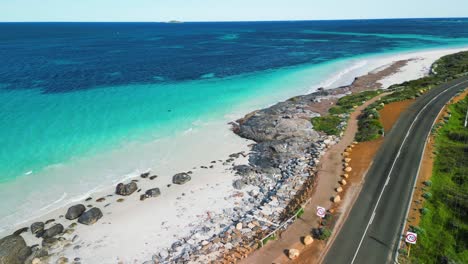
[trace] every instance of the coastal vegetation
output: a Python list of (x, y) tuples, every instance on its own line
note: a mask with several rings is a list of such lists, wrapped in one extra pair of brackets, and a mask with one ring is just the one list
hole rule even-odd
[(392, 93), (383, 97), (378, 101), (366, 107), (359, 119), (359, 130), (356, 136), (356, 141), (370, 141), (379, 138), (383, 133), (383, 127), (379, 119), (378, 111), (382, 109), (385, 104), (401, 101), (409, 99), (414, 99), (420, 96), (430, 89), (447, 81), (461, 77), (468, 74), (468, 52), (462, 52), (442, 57), (434, 63), (431, 74), (428, 76), (415, 80), (391, 86), (388, 90), (393, 92)]
[(355, 108), (361, 105), (366, 101), (376, 96), (382, 92), (379, 90), (373, 90), (371, 91), (364, 91), (359, 93), (351, 94), (342, 97), (337, 101), (336, 105), (329, 109), (328, 114), (323, 116), (317, 117), (312, 118), (312, 123), (315, 130), (323, 132), (329, 135), (339, 135), (345, 127), (346, 123), (348, 117), (350, 112)]
[(418, 227), (411, 227), (419, 233), (418, 241), (411, 253), (411, 263), (468, 263), (468, 205), (467, 201), (468, 185), (466, 178), (468, 174), (468, 169), (466, 165), (468, 161), (468, 132), (464, 125), (465, 115), (468, 108), (468, 96), (463, 100), (449, 107), (450, 117), (436, 130), (435, 143), (435, 155), (434, 166), (431, 180), (426, 182), (424, 187), (425, 191), (423, 195), (424, 203), (420, 209), (421, 221)]

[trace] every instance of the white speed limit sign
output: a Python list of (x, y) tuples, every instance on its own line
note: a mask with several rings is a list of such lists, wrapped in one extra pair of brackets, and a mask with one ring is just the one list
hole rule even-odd
[(318, 206), (317, 207), (316, 213), (317, 215), (318, 216), (322, 218), (324, 218), (326, 214), (326, 209), (322, 207)]
[(412, 232), (409, 232), (409, 230), (406, 234), (405, 241), (408, 243), (412, 244), (416, 244), (417, 238), (417, 234)]

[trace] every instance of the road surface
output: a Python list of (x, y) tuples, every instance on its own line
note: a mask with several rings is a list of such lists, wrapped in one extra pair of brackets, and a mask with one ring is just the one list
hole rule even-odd
[(459, 91), (468, 87), (468, 76), (436, 87), (417, 99), (401, 116), (387, 135), (381, 148), (376, 155), (373, 163), (366, 176), (362, 189), (349, 214), (344, 224), (325, 257), (324, 263), (331, 264), (348, 264), (353, 263), (357, 264), (394, 263), (400, 239), (400, 233), (404, 224), (408, 206), (424, 149), (425, 141), (432, 128), (433, 122), (446, 103)]

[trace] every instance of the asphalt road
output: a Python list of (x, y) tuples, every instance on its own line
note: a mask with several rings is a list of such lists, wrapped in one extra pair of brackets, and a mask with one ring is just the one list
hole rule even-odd
[(426, 139), (431, 130), (434, 121), (445, 104), (459, 91), (468, 86), (468, 76), (436, 87), (417, 99), (400, 117), (386, 137), (382, 146), (376, 155), (373, 163), (367, 174), (361, 191), (343, 226), (329, 250), (323, 263), (336, 264), (364, 263), (374, 264), (393, 263), (400, 239), (400, 233), (405, 222), (407, 207), (412, 195), (413, 186), (417, 176), (420, 160), (422, 156)]

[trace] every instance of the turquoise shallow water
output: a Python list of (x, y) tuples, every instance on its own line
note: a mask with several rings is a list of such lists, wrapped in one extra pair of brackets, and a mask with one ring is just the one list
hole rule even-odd
[[(371, 20), (365, 27), (357, 22), (291, 24), (287, 23), (260, 24), (228, 23), (220, 25), (189, 25), (185, 28), (153, 28), (147, 25), (111, 25), (107, 27), (92, 25), (49, 25), (39, 29), (17, 28), (13, 40), (5, 43), (5, 33), (0, 39), (0, 57), (5, 63), (0, 66), (0, 195), (0, 230), (19, 221), (37, 214), (40, 209), (57, 207), (94, 188), (106, 186), (131, 171), (144, 169), (151, 157), (146, 152), (134, 158), (143, 162), (129, 162), (120, 155), (118, 160), (109, 159), (106, 154), (119, 149), (123, 154), (128, 147), (163, 139), (176, 142), (181, 134), (204, 122), (220, 121), (224, 124), (258, 107), (262, 107), (326, 84), (343, 84), (369, 69), (369, 64), (363, 63), (376, 56), (420, 49), (451, 47), (468, 44), (468, 30), (451, 28), (442, 22), (434, 21), (409, 30), (405, 21), (376, 22)], [(41, 30), (56, 27), (52, 37), (41, 39)], [(87, 168), (76, 166), (84, 159), (96, 159), (95, 163), (87, 161)], [(87, 34), (92, 36), (79, 35), (76, 27)], [(153, 149), (154, 153), (172, 151)], [(119, 170), (113, 168), (114, 163), (120, 163)], [(0, 32), (5, 32), (5, 25), (0, 25)]]

